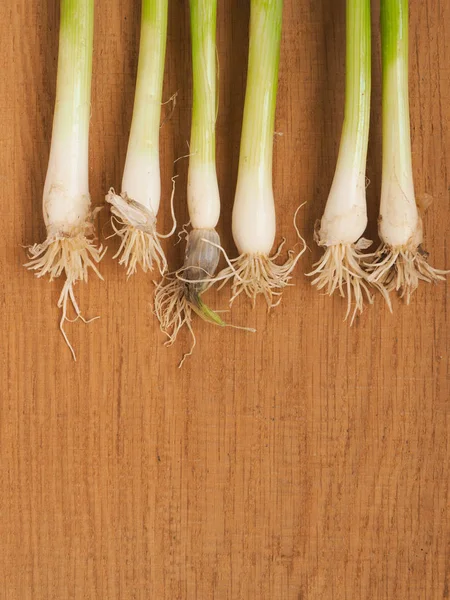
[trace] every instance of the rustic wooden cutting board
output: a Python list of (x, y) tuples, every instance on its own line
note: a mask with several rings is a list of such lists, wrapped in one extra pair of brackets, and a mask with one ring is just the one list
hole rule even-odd
[[(280, 236), (295, 244), (292, 216), (297, 205), (307, 201), (298, 218), (309, 247), (279, 308), (269, 315), (261, 301), (254, 312), (243, 300), (236, 303), (230, 321), (257, 327), (256, 335), (196, 323), (197, 348), (181, 371), (176, 364), (191, 342), (186, 333), (168, 350), (151, 311), (152, 277), (140, 274), (129, 280), (112, 257), (118, 241), (112, 240), (101, 270), (106, 280), (77, 286), (80, 303), (88, 315), (102, 315), (98, 322), (67, 327), (79, 360), (74, 364), (57, 328), (60, 282), (39, 281), (21, 267), (25, 257), (22, 246), (45, 238), (40, 205), (49, 149), (56, 77), (59, 12), (57, 1), (19, 0), (0, 3), (1, 52), (0, 59), (0, 173), (2, 190), (0, 391), (0, 598), (4, 600), (127, 599), (176, 600), (436, 600), (449, 597), (449, 385), (450, 303), (447, 284), (421, 287), (408, 308), (395, 300), (393, 316), (380, 299), (350, 328), (343, 321), (344, 301), (319, 295), (303, 274), (320, 255), (312, 240), (313, 223), (322, 213), (336, 162), (344, 100), (344, 0), (286, 0), (275, 144), (274, 180)], [(433, 265), (450, 268), (450, 3), (446, 0), (411, 2), (411, 101), (413, 156), (418, 196), (428, 191), (435, 199), (425, 218), (426, 245)], [(132, 109), (139, 34), (139, 1), (97, 1), (91, 137), (91, 191), (94, 202), (101, 202), (109, 186), (120, 186)], [(226, 251), (234, 253), (230, 230), (245, 82), (249, 1), (221, 0), (219, 10), (220, 110), (218, 120), (218, 167), (224, 212), (219, 229)], [(171, 0), (164, 99), (178, 92), (176, 109), (161, 129), (163, 204), (159, 220), (161, 231), (170, 229), (169, 201), (172, 174), (177, 173), (176, 210), (180, 223), (187, 221), (185, 202), (187, 161), (172, 162), (188, 152), (191, 94), (187, 0)], [(368, 168), (370, 235), (375, 236), (381, 173), (380, 78), (378, 3), (374, 2), (373, 116)], [(226, 291), (210, 293), (210, 305), (226, 308), (228, 295)], [(167, 244), (171, 265), (179, 265), (184, 248)], [(109, 234), (106, 209), (98, 219), (102, 235)]]

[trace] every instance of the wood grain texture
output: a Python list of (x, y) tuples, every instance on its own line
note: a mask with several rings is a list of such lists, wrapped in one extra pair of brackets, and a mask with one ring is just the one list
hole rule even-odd
[[(118, 243), (110, 239), (110, 250), (102, 266), (105, 283), (94, 278), (76, 290), (85, 312), (102, 318), (88, 326), (73, 325), (68, 329), (79, 359), (74, 363), (58, 331), (57, 301), (61, 284), (38, 280), (23, 268), (25, 245), (44, 238), (40, 204), (49, 150), (56, 75), (59, 10), (57, 1), (21, 0), (0, 3), (1, 52), (0, 57), (0, 172), (3, 225), (0, 245), (2, 329), (0, 348), (0, 598), (6, 600), (126, 599), (177, 600), (437, 600), (450, 597), (449, 443), (450, 425), (450, 303), (447, 284), (421, 287), (409, 308), (396, 301), (393, 317), (380, 300), (350, 329), (343, 321), (344, 301), (319, 295), (302, 274), (320, 254), (311, 241), (313, 224), (321, 215), (335, 166), (343, 111), (344, 75), (344, 0), (286, 0), (280, 79), (274, 171), (279, 235), (295, 243), (291, 217), (298, 204), (308, 201), (298, 220), (310, 247), (280, 307), (268, 316), (261, 301), (254, 312), (243, 300), (233, 308), (232, 322), (257, 326), (256, 336), (196, 322), (197, 349), (180, 372), (176, 364), (191, 342), (185, 333), (174, 348), (167, 349), (151, 311), (152, 277), (141, 274), (129, 280), (111, 256)], [(450, 3), (446, 0), (411, 2), (411, 98), (413, 154), (417, 193), (431, 192), (435, 199), (425, 218), (426, 245), (433, 265), (450, 268)], [(91, 138), (91, 191), (94, 202), (101, 202), (109, 186), (120, 186), (132, 109), (139, 34), (139, 2), (113, 0), (97, 3)], [(218, 166), (224, 213), (219, 228), (226, 251), (234, 253), (230, 229), (246, 71), (248, 0), (219, 1), (220, 111), (218, 121)], [(187, 151), (191, 103), (187, 0), (171, 0), (164, 98), (178, 91), (177, 108), (161, 130), (163, 206), (159, 220), (161, 231), (170, 229), (168, 205), (172, 173), (177, 173), (176, 209), (180, 223), (187, 220), (185, 201), (187, 161), (172, 162)], [(369, 167), (369, 233), (375, 237), (381, 172), (379, 3), (374, 3), (374, 85)], [(171, 265), (181, 262), (182, 246), (166, 245)], [(227, 292), (211, 293), (212, 306), (226, 306)], [(99, 219), (100, 232), (109, 233), (106, 210)]]

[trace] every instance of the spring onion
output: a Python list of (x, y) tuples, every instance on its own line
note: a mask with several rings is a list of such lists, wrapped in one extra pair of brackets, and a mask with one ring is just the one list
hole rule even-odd
[(388, 291), (396, 290), (409, 303), (412, 293), (417, 289), (419, 281), (436, 282), (444, 279), (445, 271), (435, 269), (427, 263), (428, 254), (422, 249), (423, 234), (421, 218), (416, 204), (413, 179), (412, 166), (408, 85), (408, 0), (381, 0), (381, 26), (383, 81), (383, 137), (382, 184), (379, 223), (379, 235), (382, 243), (370, 267), (371, 272), (370, 281), (383, 284)]
[(192, 311), (206, 320), (219, 325), (225, 325), (220, 317), (205, 305), (201, 298), (217, 268), (220, 254), (220, 239), (215, 229), (220, 215), (220, 201), (215, 159), (215, 131), (217, 104), (216, 87), (216, 22), (217, 0), (190, 0), (190, 13), (193, 73), (193, 100), (187, 195), (188, 210), (192, 229), (187, 236), (184, 266), (174, 273), (168, 274), (158, 286), (155, 295), (155, 312), (160, 322), (162, 331), (168, 336), (167, 346), (173, 344), (181, 327), (186, 325), (194, 337), (191, 323)]
[(126, 266), (128, 275), (135, 273), (139, 264), (145, 273), (156, 264), (161, 274), (167, 269), (167, 262), (160, 241), (163, 236), (156, 232), (156, 217), (160, 204), (161, 190), (159, 148), (159, 135), (162, 92), (166, 45), (168, 10), (168, 0), (142, 0), (140, 47), (133, 114), (126, 159), (122, 181), (122, 191), (119, 196), (111, 188), (105, 199), (111, 204), (112, 222), (115, 233), (121, 237), (120, 247), (114, 258), (120, 257), (119, 264)]
[(232, 233), (239, 255), (231, 264), (219, 274), (219, 278), (232, 279), (232, 296), (230, 304), (242, 291), (254, 302), (258, 294), (263, 294), (269, 307), (276, 305), (273, 297), (280, 295), (283, 288), (288, 285), (294, 268), (305, 247), (297, 254), (291, 250), (285, 263), (280, 265), (275, 262), (281, 251), (281, 245), (276, 253), (270, 256), (276, 233), (276, 220), (272, 178), (273, 143), (282, 22), (283, 0), (252, 0), (250, 6), (250, 23), (248, 69), (237, 183), (232, 218)]
[(325, 289), (327, 294), (332, 295), (336, 290), (343, 296), (347, 295), (347, 308), (346, 319), (350, 315), (352, 299), (356, 300), (352, 316), (351, 323), (357, 312), (363, 309), (364, 293), (370, 303), (374, 300), (367, 285), (367, 275), (363, 263), (366, 256), (361, 252), (370, 246), (372, 242), (362, 237), (368, 223), (366, 200), (366, 163), (369, 133), (371, 82), (371, 27), (370, 0), (347, 0), (346, 11), (346, 83), (344, 120), (336, 169), (323, 216), (316, 229), (315, 240), (325, 250), (321, 259), (314, 265), (313, 271), (307, 275), (315, 277), (312, 282), (320, 290)]
[(91, 206), (88, 182), (88, 151), (93, 40), (94, 0), (61, 0), (61, 8), (56, 97), (50, 154), (43, 194), (43, 214), (48, 236), (43, 243), (33, 245), (29, 250), (31, 260), (25, 266), (35, 271), (38, 278), (48, 274), (51, 280), (63, 274), (66, 278), (57, 306), (62, 309), (60, 328), (71, 351), (75, 355), (64, 330), (64, 323), (67, 318), (67, 303), (71, 301), (77, 317), (84, 320), (75, 298), (73, 288), (77, 281), (87, 281), (89, 266), (101, 278), (96, 265), (102, 258), (102, 247), (97, 247), (94, 242), (93, 212)]

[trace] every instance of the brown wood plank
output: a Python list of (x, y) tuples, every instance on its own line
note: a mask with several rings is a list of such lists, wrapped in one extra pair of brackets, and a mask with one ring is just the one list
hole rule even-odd
[[(23, 268), (24, 245), (44, 237), (40, 205), (49, 149), (57, 66), (58, 1), (21, 0), (0, 3), (1, 52), (0, 57), (0, 169), (3, 233), (0, 241), (2, 329), (0, 345), (0, 598), (7, 600), (93, 599), (212, 600), (437, 600), (450, 597), (449, 571), (450, 303), (447, 284), (421, 287), (408, 308), (395, 300), (393, 317), (379, 299), (351, 329), (343, 321), (344, 301), (319, 295), (302, 274), (320, 254), (311, 241), (314, 221), (321, 216), (336, 162), (344, 100), (344, 0), (286, 0), (281, 65), (274, 172), (279, 237), (295, 243), (292, 219), (296, 206), (307, 200), (298, 222), (310, 246), (280, 307), (268, 316), (261, 301), (253, 312), (244, 300), (235, 304), (232, 321), (258, 327), (256, 335), (196, 323), (197, 348), (181, 371), (176, 364), (191, 341), (186, 333), (168, 350), (151, 311), (152, 277), (140, 274), (127, 281), (124, 271), (111, 257), (118, 244), (114, 239), (102, 267), (105, 283), (94, 278), (77, 289), (82, 308), (102, 318), (88, 326), (72, 325), (67, 328), (79, 359), (74, 363), (59, 333), (57, 303), (61, 283), (38, 280)], [(430, 193), (435, 199), (424, 220), (427, 248), (433, 265), (450, 268), (450, 3), (446, 0), (411, 2), (411, 108), (413, 153), (417, 194)], [(97, 3), (91, 138), (91, 193), (99, 203), (110, 186), (120, 186), (132, 109), (139, 34), (139, 2), (113, 0)], [(218, 166), (224, 212), (218, 229), (227, 252), (235, 253), (230, 231), (246, 70), (248, 1), (224, 0), (219, 9), (220, 111), (218, 121)], [(177, 172), (176, 211), (181, 224), (186, 221), (185, 194), (187, 161), (172, 162), (186, 152), (189, 135), (191, 90), (187, 1), (171, 0), (164, 98), (178, 91), (177, 108), (161, 130), (163, 203), (159, 219), (161, 231), (170, 229), (169, 199), (172, 173)], [(373, 115), (368, 168), (370, 231), (374, 236), (381, 178), (379, 16), (374, 6)], [(180, 264), (183, 248), (166, 244), (171, 265)], [(211, 305), (226, 307), (226, 290), (210, 294)], [(99, 218), (100, 231), (108, 233), (106, 210)]]

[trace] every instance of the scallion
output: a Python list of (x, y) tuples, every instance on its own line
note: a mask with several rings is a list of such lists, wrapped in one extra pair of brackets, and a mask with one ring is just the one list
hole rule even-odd
[(168, 8), (168, 0), (142, 0), (140, 47), (133, 114), (126, 159), (122, 181), (122, 193), (118, 195), (111, 189), (105, 199), (111, 204), (112, 222), (115, 233), (121, 237), (121, 244), (114, 258), (120, 257), (119, 264), (126, 266), (128, 275), (135, 273), (138, 265), (146, 272), (152, 269), (155, 262), (162, 275), (168, 266), (160, 241), (161, 235), (156, 232), (156, 218), (160, 203), (161, 189), (159, 149), (159, 135), (167, 30)]
[(232, 218), (232, 231), (234, 240), (240, 255), (225, 269), (219, 274), (218, 279), (232, 278), (232, 302), (243, 291), (253, 302), (258, 294), (263, 294), (269, 307), (276, 305), (275, 296), (279, 296), (291, 278), (293, 270), (306, 245), (297, 253), (291, 250), (285, 263), (280, 265), (275, 262), (280, 253), (281, 247), (273, 256), (269, 256), (275, 240), (276, 222), (272, 175), (274, 129), (282, 23), (283, 0), (252, 0), (250, 4), (250, 24), (248, 68), (237, 183)]
[(324, 254), (308, 275), (313, 276), (312, 284), (329, 295), (337, 291), (343, 296), (348, 296), (346, 319), (350, 313), (353, 298), (355, 303), (351, 321), (363, 308), (364, 294), (371, 303), (373, 298), (369, 290), (364, 265), (365, 256), (362, 251), (370, 246), (372, 242), (362, 237), (368, 223), (366, 200), (366, 162), (368, 146), (370, 115), (371, 77), (371, 13), (370, 0), (347, 0), (346, 9), (346, 79), (344, 120), (336, 169), (323, 216), (315, 232), (315, 241), (325, 249)]
[(412, 168), (408, 83), (408, 0), (381, 0), (381, 28), (383, 83), (383, 137), (382, 184), (379, 223), (379, 235), (382, 243), (369, 269), (371, 270), (370, 281), (380, 283), (389, 291), (396, 290), (409, 303), (412, 294), (418, 286), (419, 281), (436, 282), (444, 279), (445, 271), (432, 268), (427, 261), (428, 254), (422, 249), (423, 234), (421, 217), (416, 204)]
[(215, 161), (215, 132), (217, 105), (216, 84), (216, 22), (217, 0), (190, 0), (190, 14), (193, 74), (193, 100), (187, 195), (188, 210), (192, 229), (187, 235), (185, 257), (183, 267), (174, 273), (168, 274), (158, 286), (155, 295), (155, 311), (160, 323), (162, 331), (168, 336), (168, 346), (174, 342), (181, 327), (185, 324), (193, 335), (192, 324), (192, 311), (206, 320), (219, 325), (224, 325), (220, 317), (203, 303), (201, 295), (207, 287), (217, 268), (220, 252), (220, 239), (215, 229), (220, 215), (220, 200)]
[(50, 154), (43, 194), (43, 214), (48, 237), (42, 244), (36, 244), (29, 249), (31, 260), (25, 266), (35, 271), (38, 278), (48, 274), (51, 280), (63, 274), (66, 279), (58, 303), (62, 311), (60, 328), (75, 359), (75, 355), (64, 330), (64, 323), (67, 318), (67, 303), (71, 301), (77, 317), (84, 320), (75, 298), (73, 288), (76, 281), (87, 281), (89, 266), (101, 278), (96, 265), (102, 257), (102, 247), (94, 245), (94, 231), (88, 182), (88, 152), (92, 63), (94, 12), (94, 0), (61, 0), (61, 7), (56, 97)]

